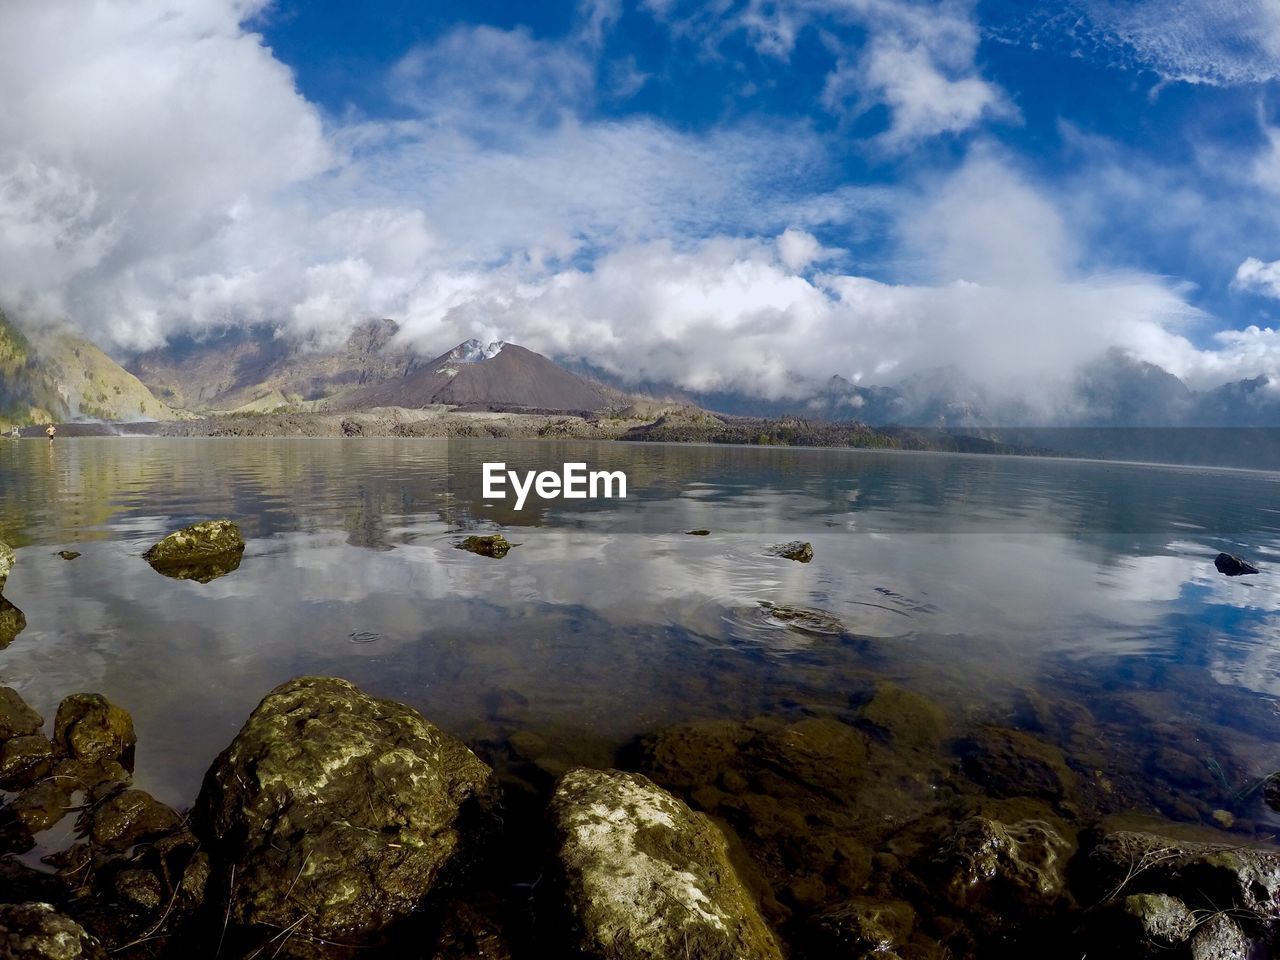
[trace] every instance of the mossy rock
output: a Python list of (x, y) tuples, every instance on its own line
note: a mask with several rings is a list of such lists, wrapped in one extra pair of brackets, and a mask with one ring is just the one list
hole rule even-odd
[(0, 741), (6, 741), (15, 737), (29, 736), (38, 733), (43, 725), (43, 718), (23, 700), (20, 694), (12, 687), (0, 687)]
[(781, 960), (781, 952), (751, 896), (730, 864), (726, 839), (713, 822), (639, 774), (578, 768), (568, 772), (558, 784), (550, 808), (555, 837), (555, 874), (566, 917), (566, 949), (585, 960)]
[(131, 717), (128, 712), (110, 702), (100, 694), (82, 693), (68, 696), (61, 702), (56, 713), (53, 742), (56, 751), (63, 756), (92, 764), (116, 762), (131, 770), (137, 741)]
[(26, 629), (27, 621), (22, 611), (2, 596), (0, 596), (0, 649), (4, 649), (20, 634)]
[(936, 748), (944, 736), (947, 718), (934, 702), (921, 695), (887, 681), (880, 681), (876, 685), (872, 699), (862, 708), (861, 719), (876, 731), (883, 734), (896, 747), (918, 750)]
[(223, 874), (234, 868), (235, 883), (227, 913), (237, 925), (295, 929), (299, 937), (366, 938), (420, 909), (448, 868), (454, 866), (472, 840), (478, 814), (491, 799), (493, 772), (461, 743), (438, 730), (410, 706), (368, 696), (346, 680), (306, 676), (278, 686), (255, 709), (243, 728), (207, 773), (194, 813), (197, 831)]
[(125, 789), (112, 795), (89, 811), (82, 822), (94, 844), (107, 850), (124, 851), (140, 842), (153, 840), (173, 832), (181, 825), (181, 818), (173, 809), (159, 802), (148, 793), (139, 789)]
[(958, 742), (957, 748), (965, 775), (996, 797), (1005, 798), (1022, 796), (1055, 801), (1062, 800), (1074, 792), (1076, 779), (1058, 748), (1032, 735), (1005, 727), (983, 726)]
[(46, 773), (53, 762), (53, 747), (49, 740), (39, 734), (13, 737), (0, 744), (0, 789), (15, 790), (29, 786)]
[(0, 591), (3, 591), (9, 576), (16, 563), (16, 554), (12, 547), (0, 540)]
[(0, 960), (105, 960), (107, 955), (100, 943), (78, 924), (46, 903), (0, 904)]
[(170, 534), (146, 551), (143, 556), (157, 572), (175, 579), (185, 579), (207, 582), (237, 570), (246, 545), (237, 525), (228, 519), (199, 522)]
[(811, 543), (802, 541), (793, 541), (772, 546), (768, 551), (772, 555), (804, 563), (810, 562), (814, 556), (814, 551)]
[(505, 557), (513, 545), (500, 534), (480, 536), (470, 536), (456, 544), (457, 548), (483, 556), (498, 559)]

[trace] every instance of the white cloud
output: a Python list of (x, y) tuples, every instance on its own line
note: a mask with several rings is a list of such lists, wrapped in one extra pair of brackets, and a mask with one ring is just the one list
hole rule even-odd
[(1280, 299), (1280, 261), (1264, 262), (1254, 257), (1250, 257), (1241, 263), (1237, 270), (1233, 284), (1236, 288), (1274, 299)]
[(1034, 42), (1063, 40), (1090, 56), (1122, 68), (1152, 70), (1165, 81), (1226, 86), (1267, 83), (1280, 77), (1280, 6), (1272, 0), (1072, 0), (1068, 3), (1042, 7), (1028, 15), (1019, 7), (1017, 16), (1026, 20), (1015, 32)]
[(702, 34), (713, 46), (734, 33), (745, 33), (760, 53), (783, 59), (790, 58), (803, 31), (810, 28), (821, 32), (824, 42), (837, 53), (836, 63), (827, 78), (821, 102), (833, 114), (859, 116), (878, 103), (890, 108), (890, 126), (876, 139), (880, 146), (899, 151), (930, 137), (964, 132), (986, 119), (1015, 120), (1018, 114), (999, 87), (982, 78), (975, 62), (980, 34), (968, 0), (750, 0), (732, 15), (720, 4), (697, 5), (690, 13), (669, 2), (646, 4), (655, 15), (685, 34)]

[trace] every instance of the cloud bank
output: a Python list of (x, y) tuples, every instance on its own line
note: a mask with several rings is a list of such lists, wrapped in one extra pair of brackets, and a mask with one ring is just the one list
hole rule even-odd
[[(644, 115), (600, 113), (597, 101), (650, 82), (631, 62), (621, 74), (599, 51), (619, 10), (609, 3), (588, 8), (575, 32), (557, 40), (485, 26), (458, 27), (407, 53), (386, 74), (387, 91), (402, 112), (396, 119), (328, 115), (299, 92), (294, 77), (252, 28), (266, 0), (8, 0), (0, 12), (0, 303), (31, 319), (66, 320), (120, 350), (155, 346), (174, 333), (265, 321), (294, 336), (333, 341), (369, 315), (394, 317), (423, 352), (439, 352), (470, 336), (508, 339), (548, 353), (578, 356), (627, 378), (784, 397), (801, 376), (883, 383), (951, 364), (1008, 395), (1037, 395), (1110, 346), (1121, 347), (1199, 384), (1280, 369), (1275, 333), (1255, 327), (1198, 346), (1189, 330), (1205, 318), (1189, 303), (1187, 286), (1153, 274), (1092, 263), (1067, 204), (973, 130), (984, 121), (1017, 122), (1010, 99), (977, 65), (979, 31), (968, 4), (884, 0), (745, 2), (721, 19), (674, 2), (648, 1), (648, 17), (713, 49), (733, 31), (770, 59), (791, 58), (804, 31), (820, 33), (833, 61), (815, 108), (856, 115), (880, 108), (888, 119), (862, 143), (871, 158), (969, 132), (956, 164), (892, 184), (844, 178), (839, 155), (849, 147), (806, 117), (737, 119), (692, 130)], [(1236, 286), (1264, 292), (1269, 265), (1247, 260)], [(855, 240), (876, 233), (886, 254), (861, 263)]]

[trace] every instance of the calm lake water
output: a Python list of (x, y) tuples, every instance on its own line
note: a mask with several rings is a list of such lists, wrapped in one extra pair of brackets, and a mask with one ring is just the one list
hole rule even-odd
[[(957, 722), (1029, 723), (1027, 703), (1062, 701), (1089, 712), (1088, 761), (1123, 783), (1116, 800), (1175, 815), (1160, 793), (1179, 794), (1185, 818), (1227, 809), (1245, 831), (1272, 831), (1277, 821), (1250, 786), (1280, 766), (1280, 582), (1280, 474), (1034, 459), (846, 451), (607, 444), (405, 440), (176, 440), (112, 438), (0, 444), (0, 538), (18, 548), (18, 564), (4, 595), (25, 613), (29, 625), (0, 655), (0, 678), (50, 718), (63, 695), (99, 691), (132, 712), (139, 736), (136, 783), (177, 807), (191, 804), (206, 768), (274, 684), (303, 673), (341, 675), (372, 693), (405, 701), (488, 756), (519, 731), (538, 733), (562, 761), (609, 765), (620, 745), (671, 723), (800, 709), (838, 710), (883, 677), (930, 696)], [(628, 472), (631, 496), (625, 501), (530, 506), (520, 513), (480, 501), (480, 463), (487, 459), (528, 470), (570, 459)], [(226, 516), (238, 521), (249, 544), (239, 570), (207, 584), (165, 579), (139, 557), (160, 536), (195, 520)], [(1195, 783), (1140, 784), (1151, 749), (1172, 743), (1212, 772)], [(454, 549), (459, 534), (500, 531), (520, 545), (499, 561)], [(814, 609), (839, 618), (845, 629), (801, 629), (770, 612), (763, 602)], [(1219, 550), (1242, 554), (1263, 568), (1260, 576), (1227, 580), (1212, 565)], [(811, 540), (816, 558), (805, 565), (766, 554), (772, 543)], [(1063, 742), (1070, 757), (1087, 747)]]

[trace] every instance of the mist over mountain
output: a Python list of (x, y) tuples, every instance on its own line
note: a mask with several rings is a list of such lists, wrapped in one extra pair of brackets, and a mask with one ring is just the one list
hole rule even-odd
[(93, 343), (69, 333), (44, 330), (28, 333), (17, 328), (0, 310), (0, 428), (74, 419), (117, 420), (167, 420), (176, 414), (135, 377), (127, 372)]

